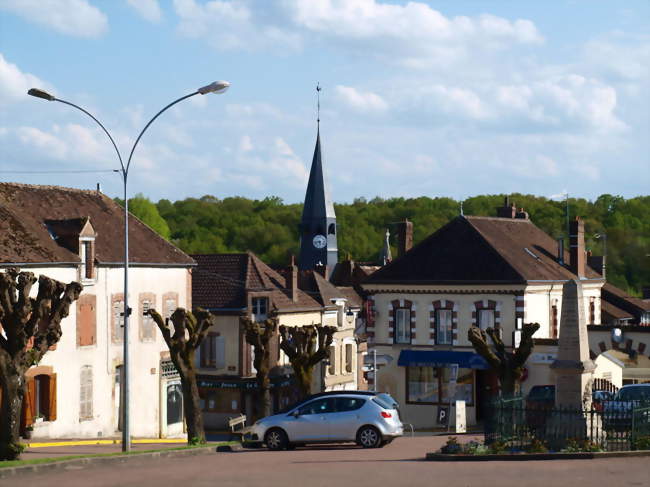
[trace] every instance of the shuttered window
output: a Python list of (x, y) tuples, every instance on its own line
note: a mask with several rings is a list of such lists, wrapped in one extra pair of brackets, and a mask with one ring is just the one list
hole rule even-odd
[(92, 366), (84, 366), (81, 368), (80, 381), (80, 396), (79, 417), (81, 421), (93, 419), (93, 381)]
[(77, 302), (77, 347), (94, 345), (96, 342), (96, 295), (82, 295)]
[(218, 335), (214, 333), (209, 333), (206, 337), (201, 345), (200, 350), (200, 359), (201, 367), (206, 368), (216, 368), (217, 364), (217, 341)]
[(123, 317), (124, 301), (122, 300), (114, 300), (113, 303), (112, 313), (113, 331), (113, 342), (118, 343), (123, 342), (124, 336), (124, 315)]
[(143, 341), (155, 341), (155, 323), (152, 317), (147, 314), (149, 310), (154, 307), (154, 302), (151, 297), (147, 296), (148, 297), (141, 297), (140, 301), (141, 309), (141, 317), (140, 315), (141, 325), (140, 336)]

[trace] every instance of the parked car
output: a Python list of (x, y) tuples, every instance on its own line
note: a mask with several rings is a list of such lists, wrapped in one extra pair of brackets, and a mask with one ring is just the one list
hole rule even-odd
[(532, 429), (537, 429), (542, 428), (545, 424), (550, 410), (555, 406), (555, 385), (536, 385), (531, 388), (525, 400), (526, 420), (527, 425)]
[(388, 394), (363, 391), (338, 391), (314, 395), (280, 413), (263, 418), (250, 427), (244, 437), (244, 441), (263, 443), (271, 450), (287, 449), (299, 445), (317, 443), (354, 442), (365, 448), (381, 447), (403, 434), (403, 426), (399, 417), (398, 403)]
[(610, 391), (600, 390), (592, 390), (592, 408), (599, 412), (603, 412), (604, 402), (609, 401), (613, 399), (614, 393)]
[[(644, 384), (634, 384), (624, 385), (614, 396), (611, 400), (603, 403), (603, 421), (605, 429), (615, 429), (619, 430), (632, 428), (632, 415), (633, 409), (643, 407), (650, 407), (650, 383)], [(650, 418), (647, 414), (643, 419), (650, 422)]]

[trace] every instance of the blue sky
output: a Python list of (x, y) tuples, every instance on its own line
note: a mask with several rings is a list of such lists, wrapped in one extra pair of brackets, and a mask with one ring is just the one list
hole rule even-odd
[[(111, 197), (121, 194), (120, 176), (109, 172), (69, 173), (63, 171), (110, 170), (118, 165), (106, 136), (83, 114), (60, 103), (49, 103), (25, 95), (29, 87), (42, 87), (93, 112), (112, 133), (125, 157), (141, 128), (163, 105), (218, 78), (233, 83), (226, 94), (193, 97), (163, 115), (147, 132), (135, 154), (129, 180), (129, 194), (141, 192), (153, 199), (240, 195), (255, 198), (276, 194), (288, 202), (302, 201), (315, 140), (316, 81), (322, 85), (321, 132), (325, 163), (335, 201), (344, 202), (360, 196), (447, 196), (462, 198), (477, 194), (520, 192), (549, 196), (564, 192), (592, 199), (605, 192), (630, 197), (649, 193), (650, 167), (650, 1), (423, 1), (408, 2), (371, 0), (97, 0), (0, 0), (0, 180), (94, 188), (98, 181)], [(19, 174), (14, 171), (62, 171), (52, 174)]]

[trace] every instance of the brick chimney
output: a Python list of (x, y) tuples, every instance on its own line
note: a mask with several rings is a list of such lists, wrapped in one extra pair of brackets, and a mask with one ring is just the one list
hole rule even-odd
[(496, 208), (497, 212), (497, 217), (504, 218), (510, 218), (512, 219), (516, 217), (517, 209), (514, 203), (511, 204), (507, 195), (504, 199), (504, 206)]
[(585, 252), (584, 229), (584, 221), (577, 216), (576, 219), (570, 222), (570, 233), (569, 237), (570, 243), (570, 270), (579, 277), (585, 277)]
[(516, 212), (515, 217), (517, 219), (523, 219), (528, 220), (529, 218), (529, 214), (523, 209), (525, 208), (521, 208)]
[(413, 244), (413, 223), (406, 219), (404, 221), (397, 224), (398, 255), (398, 259), (412, 248)]
[(287, 286), (292, 302), (297, 302), (298, 298), (298, 269), (295, 263), (295, 258), (292, 254), (288, 271), (287, 278)]

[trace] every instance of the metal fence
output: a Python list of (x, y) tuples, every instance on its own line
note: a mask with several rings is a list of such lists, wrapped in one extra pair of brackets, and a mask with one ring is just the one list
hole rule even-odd
[(596, 408), (587, 409), (526, 404), (523, 398), (518, 397), (506, 400), (500, 399), (490, 404), (485, 425), (485, 440), (487, 444), (500, 444), (502, 448), (515, 451), (525, 451), (540, 447), (555, 451), (575, 449), (593, 451), (622, 451), (650, 448), (650, 403), (610, 402)]

